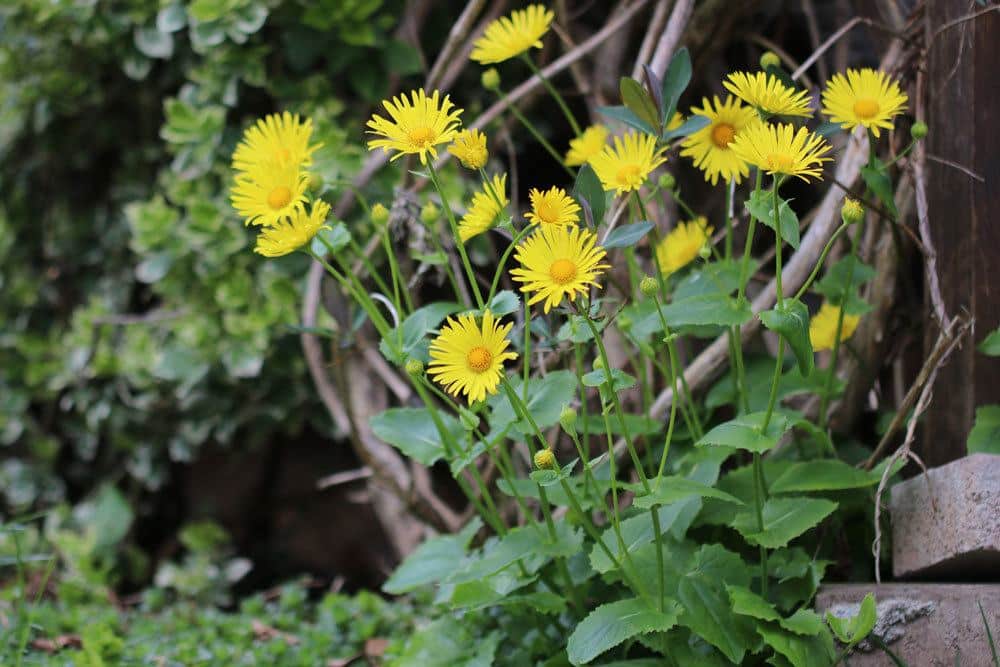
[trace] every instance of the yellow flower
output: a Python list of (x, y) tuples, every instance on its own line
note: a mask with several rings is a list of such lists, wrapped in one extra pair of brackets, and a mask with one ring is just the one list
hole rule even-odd
[(488, 158), (487, 142), (486, 135), (476, 129), (460, 131), (448, 149), (450, 153), (460, 160), (461, 164), (468, 169), (477, 170), (484, 167)]
[(308, 144), (312, 131), (312, 121), (286, 111), (281, 114), (270, 114), (245, 131), (232, 156), (232, 167), (237, 170), (248, 172), (263, 164), (270, 162), (280, 166), (295, 165), (306, 167), (312, 165), (312, 155), (322, 144)]
[[(817, 314), (811, 318), (809, 329), (810, 341), (815, 352), (832, 348), (836, 338), (837, 321), (840, 316), (841, 308), (829, 302), (824, 302)], [(844, 313), (840, 339), (842, 341), (849, 339), (856, 329), (860, 320), (860, 316)]]
[(426, 164), (427, 153), (437, 159), (436, 145), (452, 141), (457, 133), (461, 109), (454, 108), (447, 94), (440, 100), (440, 91), (434, 90), (429, 98), (423, 89), (412, 90), (409, 99), (404, 95), (382, 102), (391, 119), (386, 119), (376, 114), (367, 123), (370, 133), (384, 138), (368, 141), (369, 150), (380, 148), (386, 151), (393, 150), (397, 151), (392, 161), (405, 154), (418, 154), (422, 164)]
[(601, 262), (606, 256), (606, 251), (596, 244), (597, 238), (594, 233), (573, 225), (544, 225), (519, 245), (515, 252), (515, 257), (522, 267), (510, 270), (513, 279), (524, 284), (519, 288), (526, 294), (535, 293), (528, 301), (529, 305), (544, 300), (543, 310), (546, 314), (566, 297), (572, 300), (587, 291), (589, 286), (601, 287), (595, 280), (609, 265)]
[(295, 164), (280, 166), (272, 163), (255, 166), (252, 171), (238, 174), (231, 192), (231, 202), (236, 211), (245, 219), (245, 223), (269, 226), (277, 223), (280, 218), (291, 216), (297, 208), (301, 208), (306, 199), (305, 193), (308, 186), (309, 177)]
[(532, 210), (525, 214), (525, 218), (531, 222), (541, 225), (560, 225), (575, 224), (579, 222), (580, 207), (574, 199), (568, 195), (563, 188), (553, 187), (544, 192), (534, 188), (530, 190), (529, 195)]
[(750, 74), (743, 72), (730, 73), (723, 83), (725, 88), (751, 106), (772, 115), (809, 117), (812, 112), (809, 105), (808, 91), (796, 91), (786, 86), (777, 78), (764, 72), (758, 72)]
[(287, 219), (282, 220), (271, 226), (264, 228), (258, 236), (254, 250), (259, 254), (270, 257), (276, 257), (289, 254), (301, 248), (310, 242), (320, 229), (325, 227), (325, 222), (331, 207), (321, 199), (313, 202), (311, 211), (308, 215), (302, 207), (297, 208)]
[(730, 146), (731, 151), (739, 158), (771, 174), (794, 175), (808, 182), (808, 177), (821, 178), (822, 163), (831, 159), (822, 156), (831, 149), (824, 139), (804, 127), (796, 128), (790, 124), (772, 125), (759, 121), (737, 134)]
[(570, 141), (569, 148), (565, 158), (566, 166), (579, 166), (585, 164), (604, 149), (609, 133), (608, 129), (602, 125), (591, 125), (580, 136)]
[(488, 25), (482, 37), (476, 40), (470, 58), (482, 64), (499, 63), (519, 55), (531, 48), (542, 48), (541, 39), (549, 29), (550, 24), (554, 18), (554, 13), (542, 5), (529, 5), (526, 9), (513, 11), (509, 17), (502, 17)]
[(590, 164), (606, 191), (615, 190), (617, 194), (638, 190), (655, 168), (666, 161), (664, 154), (665, 148), (657, 149), (655, 137), (630, 130), (623, 138), (615, 137), (613, 146), (605, 146), (601, 153), (591, 159)]
[(471, 314), (460, 315), (457, 319), (449, 317), (437, 336), (430, 344), (429, 353), (431, 360), (428, 366), (428, 374), (454, 396), (464, 394), (470, 404), (483, 399), (489, 394), (495, 394), (501, 380), (504, 361), (516, 359), (518, 354), (507, 350), (509, 343), (506, 337), (513, 323), (502, 326), (487, 309), (483, 315), (481, 325), (477, 325), (475, 316)]
[(724, 181), (735, 181), (738, 185), (749, 172), (746, 163), (732, 152), (730, 145), (737, 133), (757, 121), (757, 115), (754, 109), (742, 105), (738, 98), (728, 96), (723, 104), (716, 95), (711, 103), (707, 98), (703, 98), (703, 108), (692, 107), (691, 113), (708, 117), (710, 124), (687, 137), (682, 144), (681, 155), (691, 158), (694, 165), (704, 172), (706, 180), (715, 186), (721, 176)]
[(692, 262), (698, 255), (702, 247), (709, 242), (714, 228), (707, 226), (707, 219), (701, 215), (695, 220), (679, 223), (658, 245), (656, 249), (656, 256), (659, 269), (665, 277), (670, 275)]
[(459, 236), (462, 243), (466, 242), (471, 238), (488, 230), (494, 225), (498, 217), (508, 203), (506, 192), (506, 174), (494, 176), (491, 182), (484, 182), (482, 190), (475, 193), (466, 213), (460, 221), (458, 227)]
[(858, 69), (848, 69), (845, 75), (837, 73), (830, 79), (822, 95), (823, 107), (822, 112), (845, 129), (853, 129), (860, 125), (871, 130), (875, 137), (879, 137), (881, 128), (892, 129), (893, 123), (892, 118), (905, 111), (908, 98), (900, 89), (899, 85), (884, 72), (868, 68)]

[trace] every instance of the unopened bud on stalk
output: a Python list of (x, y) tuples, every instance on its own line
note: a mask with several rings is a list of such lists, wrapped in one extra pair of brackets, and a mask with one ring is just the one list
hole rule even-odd
[(556, 468), (557, 464), (555, 456), (551, 449), (542, 449), (535, 453), (533, 460), (537, 469), (542, 470), (551, 470)]
[(779, 67), (781, 63), (780, 57), (772, 51), (765, 51), (760, 58), (760, 65), (762, 69), (766, 69), (770, 67)]
[(324, 186), (324, 181), (323, 176), (317, 173), (313, 172), (309, 174), (309, 180), (308, 187), (311, 193), (317, 193)]
[(841, 213), (842, 219), (845, 224), (854, 224), (862, 221), (864, 214), (864, 208), (858, 201), (851, 198), (845, 198), (842, 206)]
[(421, 221), (425, 224), (430, 224), (436, 222), (438, 219), (440, 212), (437, 206), (432, 202), (428, 202), (421, 208), (420, 217)]
[(927, 124), (923, 122), (917, 122), (912, 125), (911, 130), (911, 135), (914, 140), (920, 140), (926, 137), (929, 131)]
[(424, 372), (424, 364), (418, 359), (410, 357), (405, 364), (405, 370), (408, 375), (412, 377), (420, 377)]
[(668, 172), (664, 172), (659, 178), (658, 183), (660, 188), (665, 190), (672, 191), (676, 186), (676, 180), (674, 176)]
[(640, 283), (640, 290), (645, 297), (652, 297), (656, 296), (659, 290), (659, 283), (655, 278), (648, 276), (643, 277)]
[(568, 433), (574, 432), (576, 420), (577, 420), (577, 411), (569, 405), (563, 407), (559, 417), (559, 422), (564, 431)]
[(460, 421), (463, 427), (467, 431), (473, 431), (479, 426), (480, 418), (473, 412), (463, 407), (462, 406), (459, 410)]
[(371, 221), (376, 227), (380, 227), (386, 224), (389, 219), (389, 211), (382, 203), (377, 203), (372, 206), (370, 216)]
[(603, 360), (600, 358), (596, 358), (598, 359), (595, 359), (592, 365), (593, 369), (597, 370), (605, 368)]
[(711, 257), (712, 251), (710, 244), (706, 243), (699, 248), (699, 257), (705, 260), (709, 259)]
[(481, 78), (481, 85), (487, 90), (495, 90), (499, 88), (501, 82), (499, 73), (496, 68), (489, 68), (482, 73)]

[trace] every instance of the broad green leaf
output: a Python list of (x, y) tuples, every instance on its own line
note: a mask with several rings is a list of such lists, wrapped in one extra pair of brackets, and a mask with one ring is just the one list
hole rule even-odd
[(838, 304), (843, 300), (845, 289), (849, 280), (851, 288), (850, 293), (856, 293), (857, 289), (875, 277), (875, 270), (870, 266), (860, 261), (853, 255), (848, 255), (837, 262), (827, 270), (823, 278), (816, 282), (813, 286), (813, 291), (823, 295), (833, 302)]
[[(633, 387), (636, 383), (636, 379), (632, 376), (619, 369), (612, 369), (610, 374), (612, 388), (616, 392)], [(582, 376), (582, 382), (585, 386), (592, 387), (604, 387), (608, 382), (608, 375), (605, 369), (596, 369)]]
[(382, 586), (382, 590), (388, 594), (397, 595), (411, 591), (419, 587), (441, 581), (453, 572), (456, 564), (464, 557), (469, 543), (482, 526), (482, 522), (477, 516), (458, 533), (453, 535), (444, 535), (428, 539), (414, 550)]
[[(438, 429), (429, 411), (425, 408), (392, 408), (371, 417), (369, 424), (377, 437), (399, 449), (402, 454), (426, 466), (430, 466), (444, 457), (446, 450)], [(443, 413), (438, 413), (444, 427), (454, 442), (460, 442), (465, 432), (459, 421), (450, 415)]]
[(837, 639), (848, 646), (853, 646), (868, 636), (874, 628), (877, 618), (877, 606), (873, 593), (868, 593), (862, 601), (857, 615), (846, 618), (836, 617), (828, 611), (825, 617), (827, 622)]
[(867, 186), (876, 196), (893, 218), (898, 217), (898, 212), (894, 200), (894, 191), (890, 175), (884, 163), (875, 158), (874, 164), (865, 165), (861, 170), (862, 178)]
[(880, 477), (868, 473), (837, 459), (820, 459), (794, 463), (779, 477), (770, 484), (769, 490), (773, 493), (823, 491), (862, 488), (878, 484)]
[[(674, 291), (674, 301), (680, 301), (691, 297), (714, 294), (730, 295), (738, 289), (740, 278), (741, 267), (739, 261), (723, 259), (704, 263), (688, 273), (677, 285)], [(760, 263), (751, 258), (748, 262), (748, 268), (747, 275), (754, 275)]]
[(651, 481), (651, 493), (643, 495), (642, 487), (640, 486), (635, 490), (637, 494), (633, 505), (640, 508), (649, 508), (654, 506), (667, 505), (695, 496), (713, 498), (723, 501), (743, 505), (743, 501), (736, 497), (712, 487), (681, 476), (668, 476), (660, 479), (658, 483)]
[[(538, 427), (545, 428), (556, 424), (564, 406), (571, 403), (576, 396), (577, 380), (574, 374), (566, 369), (551, 372), (543, 378), (530, 378), (528, 388), (528, 399), (526, 403), (528, 410)], [(514, 424), (511, 430), (519, 430), (522, 434), (531, 432), (529, 425), (520, 423), (505, 392), (501, 392), (489, 400), (492, 410), (489, 419), (491, 425), (498, 427)], [(522, 378), (510, 378), (510, 385), (517, 395), (523, 397)]]
[(606, 195), (601, 182), (592, 168), (589, 164), (582, 165), (577, 174), (573, 189), (573, 194), (582, 204), (586, 204), (592, 216), (593, 226), (599, 226), (603, 223), (606, 206)]
[(655, 631), (665, 632), (675, 625), (681, 609), (675, 600), (667, 600), (662, 611), (643, 598), (632, 598), (602, 605), (596, 608), (576, 626), (567, 643), (567, 651), (570, 662), (575, 666), (587, 663), (626, 640), (636, 635)]
[(678, 587), (678, 596), (685, 610), (679, 620), (682, 625), (689, 628), (718, 649), (734, 663), (739, 664), (747, 651), (754, 645), (753, 624), (747, 618), (734, 614), (722, 580), (714, 579), (700, 575), (682, 577)]
[(751, 319), (752, 313), (748, 302), (744, 301), (740, 303), (727, 295), (716, 293), (711, 293), (678, 300), (662, 308), (663, 312), (668, 324), (672, 328), (701, 325), (713, 325), (726, 326), (741, 325)]
[(503, 290), (495, 294), (486, 308), (495, 316), (500, 316), (509, 314), (518, 310), (520, 306), (520, 298), (516, 293), (510, 290)]
[(460, 583), (477, 580), (494, 574), (528, 555), (550, 558), (572, 556), (581, 549), (583, 544), (582, 530), (572, 527), (564, 521), (555, 522), (556, 536), (554, 541), (547, 532), (534, 525), (517, 527), (509, 531), (504, 537), (488, 540), (479, 554), (471, 556), (462, 564), (454, 564), (452, 575), (448, 579), (449, 583)]
[(733, 612), (742, 616), (748, 616), (756, 619), (768, 621), (778, 621), (781, 617), (772, 604), (746, 587), (727, 584), (726, 589), (729, 596)]
[[(404, 320), (401, 327), (392, 329), (380, 343), (380, 351), (389, 361), (398, 365), (404, 364), (409, 357), (425, 362), (429, 361), (427, 334), (437, 328), (444, 318), (463, 309), (459, 304), (448, 302), (436, 302), (416, 310)], [(402, 343), (400, 347), (400, 336)]]
[(976, 409), (974, 425), (969, 434), (967, 442), (968, 453), (987, 453), (1000, 455), (1000, 405), (984, 405)]
[[(580, 315), (570, 314), (558, 331), (556, 336), (558, 341), (570, 341), (576, 343), (584, 343), (594, 339), (591, 329)], [(605, 319), (594, 323), (594, 328), (600, 333), (606, 326), (609, 320)]]
[(406, 638), (404, 647), (395, 660), (396, 665), (418, 665), (422, 667), (488, 667), (493, 664), (494, 657), (503, 635), (498, 630), (484, 636), (474, 635), (463, 623), (456, 623), (454, 618), (449, 615), (431, 622)]
[(789, 427), (789, 421), (785, 416), (777, 412), (773, 413), (766, 430), (762, 432), (763, 421), (766, 416), (766, 412), (757, 412), (739, 416), (712, 429), (697, 442), (695, 446), (723, 446), (747, 450), (753, 452), (762, 453), (775, 446)]
[(91, 527), (96, 539), (95, 547), (99, 549), (111, 548), (118, 544), (130, 530), (134, 517), (134, 512), (126, 499), (116, 487), (109, 483), (105, 483), (99, 490), (94, 503)]
[(601, 245), (606, 249), (634, 246), (640, 240), (654, 227), (653, 223), (646, 221), (638, 222), (617, 227), (608, 234)]
[(697, 115), (692, 115), (685, 120), (680, 126), (672, 130), (665, 130), (661, 138), (664, 143), (680, 137), (686, 137), (702, 129), (710, 124), (711, 120), (705, 116)]
[[(662, 421), (651, 419), (643, 415), (624, 414), (625, 426), (633, 437), (654, 434), (666, 428)], [(580, 415), (575, 425), (575, 429), (579, 435), (585, 432), (592, 434), (605, 434), (605, 421), (602, 415), (589, 414), (585, 420)], [(612, 416), (609, 420), (612, 434), (619, 436), (623, 434), (620, 422), (616, 416)]]
[(807, 608), (800, 608), (788, 618), (783, 618), (779, 620), (779, 624), (785, 629), (800, 635), (816, 635), (820, 633), (824, 630), (823, 619), (815, 612)]
[(765, 327), (780, 334), (786, 341), (791, 348), (797, 360), (801, 374), (805, 376), (811, 375), (814, 365), (814, 356), (809, 334), (809, 315), (808, 308), (801, 302), (796, 299), (787, 298), (783, 300), (782, 304), (771, 310), (762, 312), (758, 315)]
[(174, 40), (172, 35), (167, 32), (162, 32), (153, 27), (139, 28), (137, 27), (134, 32), (134, 43), (137, 50), (144, 55), (150, 58), (163, 59), (169, 59), (173, 55), (174, 49)]
[(625, 106), (603, 106), (596, 108), (597, 112), (614, 120), (619, 121), (639, 131), (653, 136), (657, 136), (657, 130)]
[[(619, 84), (621, 97), (623, 104), (650, 127), (658, 129), (660, 125), (659, 111), (654, 101), (641, 83), (630, 77), (622, 77)], [(652, 134), (657, 135), (656, 130)]]
[(780, 234), (781, 238), (793, 248), (798, 249), (800, 241), (799, 224), (797, 216), (790, 206), (790, 201), (779, 198), (778, 203), (778, 215), (780, 223), (780, 230), (774, 219), (774, 205), (772, 191), (761, 190), (752, 193), (746, 202), (746, 208), (752, 216)]
[(555, 470), (535, 470), (530, 473), (530, 479), (539, 486), (546, 487), (552, 486), (569, 478), (579, 459), (572, 459), (571, 462)]
[(674, 55), (663, 77), (661, 95), (663, 102), (663, 108), (662, 125), (666, 126), (674, 113), (681, 95), (687, 87), (691, 79), (692, 69), (690, 55), (686, 47), (681, 47)]
[(318, 232), (312, 246), (314, 252), (320, 256), (324, 256), (329, 252), (334, 252), (344, 248), (350, 243), (351, 237), (350, 232), (342, 221), (338, 221), (328, 228), (322, 229)]
[(773, 549), (786, 546), (789, 542), (817, 525), (837, 508), (837, 503), (821, 499), (802, 497), (769, 498), (763, 506), (763, 529), (759, 531), (755, 511), (745, 511), (736, 517), (732, 525), (750, 543)]
[(1000, 328), (990, 333), (978, 346), (979, 351), (984, 354), (990, 356), (1000, 356)]
[(786, 658), (793, 667), (829, 667), (835, 659), (835, 651), (832, 638), (829, 632), (824, 629), (815, 636), (801, 636), (785, 629), (774, 623), (758, 623), (756, 628), (757, 632), (767, 645), (771, 647), (777, 653)]

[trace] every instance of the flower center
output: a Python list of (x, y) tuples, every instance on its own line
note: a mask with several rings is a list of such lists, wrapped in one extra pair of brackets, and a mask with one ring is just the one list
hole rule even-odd
[(711, 132), (711, 139), (716, 146), (721, 149), (726, 149), (735, 136), (735, 130), (733, 126), (727, 123), (718, 123), (713, 128)]
[(491, 365), (493, 357), (489, 350), (482, 346), (477, 346), (469, 351), (467, 355), (467, 364), (472, 371), (479, 373), (485, 372)]
[(770, 170), (780, 172), (785, 172), (793, 166), (793, 158), (787, 154), (781, 153), (772, 153), (767, 156), (767, 160)]
[(267, 202), (270, 208), (277, 211), (283, 208), (289, 204), (292, 198), (292, 192), (288, 187), (282, 186), (277, 186), (270, 191), (267, 198)]
[(853, 110), (856, 116), (864, 120), (870, 119), (876, 116), (880, 110), (879, 104), (874, 100), (865, 98), (867, 99), (859, 99), (853, 106)]
[(413, 129), (408, 132), (408, 136), (412, 144), (416, 146), (424, 146), (429, 143), (433, 136), (433, 131), (430, 127), (422, 126)]
[(619, 185), (626, 186), (632, 186), (639, 185), (641, 182), (640, 174), (641, 170), (639, 165), (633, 164), (623, 166), (619, 169), (616, 175), (616, 179)]
[(574, 279), (577, 274), (577, 267), (575, 263), (568, 259), (559, 259), (551, 264), (549, 272), (551, 279), (560, 285), (564, 285)]
[(542, 199), (537, 202), (535, 209), (537, 217), (543, 221), (543, 222), (552, 224), (558, 222), (559, 217), (555, 208), (550, 201)]

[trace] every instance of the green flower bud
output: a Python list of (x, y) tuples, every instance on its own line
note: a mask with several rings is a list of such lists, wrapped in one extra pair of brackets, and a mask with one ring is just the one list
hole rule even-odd
[(322, 176), (317, 173), (313, 172), (309, 174), (309, 180), (308, 187), (311, 192), (316, 193), (322, 188), (324, 184), (324, 180)]
[(563, 407), (559, 417), (559, 422), (564, 431), (568, 433), (574, 432), (577, 418), (577, 411), (569, 405)]
[(672, 191), (676, 186), (676, 180), (672, 173), (665, 172), (658, 178), (658, 183), (660, 188), (665, 190)]
[(405, 364), (405, 372), (412, 377), (416, 377), (421, 376), (424, 372), (424, 364), (418, 359), (410, 357)]
[(555, 456), (551, 449), (542, 449), (535, 453), (533, 460), (536, 468), (540, 470), (551, 470), (556, 468), (557, 464)]
[(495, 90), (499, 88), (501, 82), (499, 72), (494, 68), (489, 68), (482, 73), (481, 78), (481, 85), (487, 90)]
[(864, 207), (856, 200), (849, 198), (845, 198), (842, 206), (841, 213), (842, 219), (845, 224), (854, 224), (862, 221), (864, 214)]
[(440, 212), (437, 206), (433, 202), (429, 202), (422, 207), (420, 214), (420, 219), (425, 224), (430, 224), (436, 222), (438, 219)]
[(598, 369), (602, 369), (604, 368), (604, 364), (603, 360), (599, 357), (600, 358), (595, 359), (592, 365), (593, 369), (598, 370)]
[(914, 140), (920, 140), (926, 137), (929, 131), (927, 124), (923, 122), (917, 122), (912, 125), (911, 130), (911, 135)]
[(479, 416), (464, 407), (459, 407), (459, 413), (460, 421), (463, 427), (467, 431), (473, 431), (479, 426), (480, 420)]
[(377, 203), (372, 206), (370, 214), (370, 218), (376, 227), (380, 227), (389, 221), (389, 211), (382, 203)]
[(648, 276), (643, 277), (640, 283), (640, 290), (643, 295), (647, 297), (653, 297), (657, 295), (659, 290), (659, 283), (655, 278)]
[(771, 51), (765, 51), (760, 58), (760, 65), (762, 69), (766, 69), (770, 67), (780, 67), (781, 61), (778, 55)]
[(711, 247), (707, 242), (700, 247), (698, 255), (703, 259), (706, 260), (710, 258), (712, 253)]

